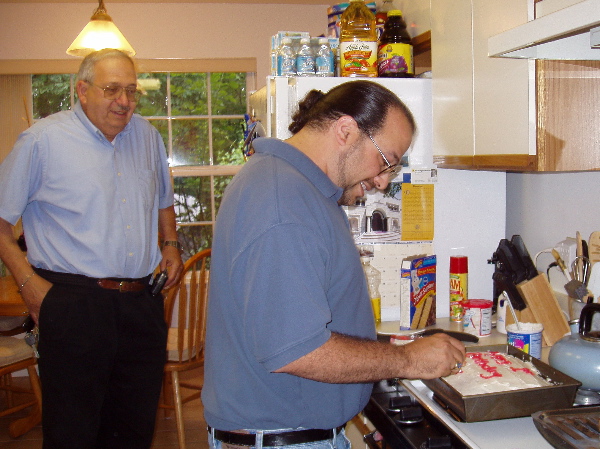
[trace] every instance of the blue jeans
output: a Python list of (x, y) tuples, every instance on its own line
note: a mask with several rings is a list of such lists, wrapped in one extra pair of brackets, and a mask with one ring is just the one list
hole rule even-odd
[[(296, 449), (351, 449), (351, 444), (345, 434), (345, 430), (343, 429), (334, 438), (315, 442), (284, 446), (277, 446), (277, 449), (291, 448)], [(262, 449), (262, 445), (252, 446), (241, 446), (225, 444), (221, 441), (214, 438), (211, 432), (209, 432), (208, 437), (209, 449)], [(278, 430), (273, 430), (263, 431), (263, 433), (277, 433), (294, 430), (302, 430), (300, 429), (282, 429)], [(260, 431), (252, 430), (248, 430), (249, 433), (255, 434)]]

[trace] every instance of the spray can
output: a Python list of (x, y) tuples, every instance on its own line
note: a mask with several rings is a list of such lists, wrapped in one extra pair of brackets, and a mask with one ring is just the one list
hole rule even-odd
[(449, 289), (450, 295), (450, 319), (453, 321), (462, 322), (464, 314), (464, 302), (468, 300), (468, 256), (450, 256), (450, 274), (449, 272), (450, 283)]

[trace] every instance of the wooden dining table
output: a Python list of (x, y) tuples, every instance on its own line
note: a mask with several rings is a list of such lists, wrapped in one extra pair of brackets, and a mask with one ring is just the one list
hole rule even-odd
[(11, 276), (0, 277), (0, 316), (25, 316), (28, 314), (28, 310), (18, 290), (18, 287), (12, 275)]

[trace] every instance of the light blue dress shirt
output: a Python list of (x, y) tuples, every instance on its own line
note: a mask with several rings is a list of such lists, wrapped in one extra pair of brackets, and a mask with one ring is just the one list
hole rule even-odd
[(20, 135), (12, 151), (0, 166), (0, 217), (14, 225), (22, 215), (29, 262), (34, 266), (54, 271), (86, 275), (92, 277), (116, 277), (139, 278), (150, 274), (162, 259), (158, 242), (158, 210), (173, 205), (173, 193), (163, 141), (158, 131), (146, 120), (135, 114), (122, 132), (118, 134), (112, 143), (90, 122), (78, 102), (72, 110), (57, 113), (38, 122)]

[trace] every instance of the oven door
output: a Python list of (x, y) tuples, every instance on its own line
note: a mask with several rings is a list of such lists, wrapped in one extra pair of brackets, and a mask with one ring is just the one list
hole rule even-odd
[(377, 441), (373, 432), (365, 436), (365, 441), (371, 448), (412, 449), (463, 449), (469, 447), (436, 417), (423, 407), (419, 403), (397, 380), (380, 381), (375, 385), (372, 395), (363, 413), (371, 422), (384, 441)]

